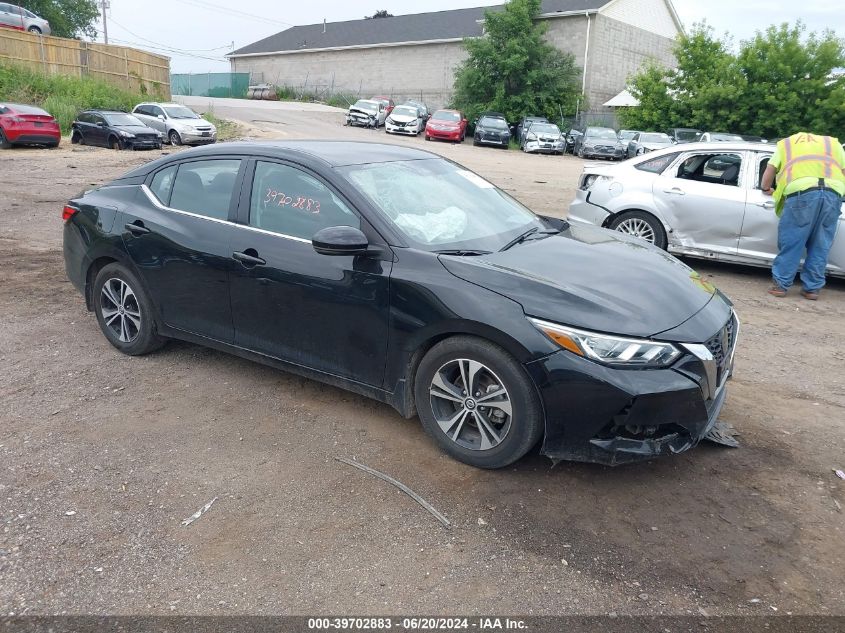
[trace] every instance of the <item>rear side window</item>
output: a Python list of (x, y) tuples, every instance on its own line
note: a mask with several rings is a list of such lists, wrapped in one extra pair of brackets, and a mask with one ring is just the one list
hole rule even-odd
[(157, 199), (165, 206), (169, 206), (170, 196), (177, 168), (177, 166), (173, 165), (156, 173), (150, 185), (150, 189)]
[(349, 226), (360, 228), (360, 219), (332, 191), (321, 182), (302, 170), (281, 164), (259, 161), (256, 166), (251, 196), (250, 226), (290, 236), (311, 240), (316, 232), (324, 228), (334, 226)]
[(178, 168), (172, 188), (169, 207), (215, 219), (223, 220), (227, 219), (241, 161), (237, 159), (216, 159), (211, 160), (182, 163)]
[(635, 165), (636, 169), (652, 173), (661, 173), (676, 159), (680, 152), (676, 152), (652, 158)]

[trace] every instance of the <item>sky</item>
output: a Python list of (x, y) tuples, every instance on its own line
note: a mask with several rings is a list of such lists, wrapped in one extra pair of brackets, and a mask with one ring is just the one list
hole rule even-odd
[[(358, 19), (384, 8), (394, 15), (499, 4), (501, 0), (427, 0), (420, 2), (390, 0), (310, 0), (303, 2), (288, 0), (240, 0), (233, 2), (221, 0), (115, 0), (109, 0), (111, 8), (107, 12), (109, 41), (171, 56), (171, 72), (226, 72), (230, 66), (223, 56), (233, 48), (241, 47), (295, 25)], [(799, 2), (778, 0), (674, 0), (674, 5), (685, 27), (706, 19), (720, 35), (728, 32), (736, 40), (746, 39), (773, 23), (804, 21), (809, 30), (821, 31), (838, 26), (837, 36), (845, 37), (840, 0), (803, 0)], [(104, 41), (100, 22), (98, 41)]]

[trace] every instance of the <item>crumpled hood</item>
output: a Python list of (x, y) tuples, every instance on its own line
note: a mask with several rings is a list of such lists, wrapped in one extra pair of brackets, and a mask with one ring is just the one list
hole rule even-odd
[(146, 126), (130, 125), (113, 125), (114, 128), (125, 131), (132, 134), (157, 134), (157, 131), (153, 129)]
[(519, 302), (527, 315), (586, 329), (629, 336), (648, 337), (673, 328), (688, 320), (706, 306), (715, 294), (715, 289), (704, 281), (689, 267), (669, 254), (638, 239), (605, 229), (583, 225), (573, 225), (558, 235), (517, 245), (504, 252), (472, 257), (440, 256), (441, 263), (453, 275)]
[(352, 115), (355, 115), (369, 117), (376, 117), (377, 115), (376, 113), (352, 107), (350, 107), (348, 112)]

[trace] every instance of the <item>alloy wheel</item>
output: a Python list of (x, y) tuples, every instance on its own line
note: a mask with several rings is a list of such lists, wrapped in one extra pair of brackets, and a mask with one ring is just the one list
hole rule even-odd
[(505, 386), (492, 370), (478, 361), (467, 359), (456, 359), (443, 364), (433, 376), (429, 389), (431, 408), (436, 422), (443, 434), (458, 445), (468, 450), (485, 451), (498, 447), (507, 436), (512, 424), (512, 408), (511, 399)]
[(624, 220), (617, 226), (616, 230), (626, 234), (640, 238), (654, 244), (655, 242), (655, 233), (651, 225), (643, 219), (632, 217)]
[(138, 337), (141, 327), (141, 312), (138, 300), (134, 292), (124, 280), (115, 277), (108, 279), (102, 287), (100, 306), (101, 314), (106, 327), (123, 343), (130, 343)]

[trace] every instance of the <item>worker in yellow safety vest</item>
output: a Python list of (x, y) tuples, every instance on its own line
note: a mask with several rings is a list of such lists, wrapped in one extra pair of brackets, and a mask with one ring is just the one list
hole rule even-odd
[(772, 265), (773, 286), (767, 292), (776, 297), (784, 297), (794, 281), (802, 256), (806, 253), (800, 277), (803, 288), (801, 293), (806, 299), (815, 300), (824, 284), (828, 255), (836, 233), (845, 189), (845, 151), (836, 138), (801, 132), (781, 140), (767, 166), (761, 182), (761, 188), (765, 194), (774, 196), (776, 213), (780, 218), (778, 229), (778, 253)]

